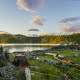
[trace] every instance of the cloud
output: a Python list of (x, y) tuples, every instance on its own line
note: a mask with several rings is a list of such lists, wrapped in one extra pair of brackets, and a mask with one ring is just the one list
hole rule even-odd
[(60, 23), (66, 23), (76, 21), (80, 20), (80, 17), (70, 17), (72, 18), (67, 18), (60, 21)]
[(39, 16), (34, 16), (36, 17), (33, 17), (32, 23), (36, 26), (43, 26), (45, 22), (45, 19)]
[(18, 5), (20, 9), (25, 9), (23, 10), (28, 11), (35, 12), (43, 6), (45, 1), (43, 0), (17, 0), (17, 5)]
[(80, 25), (67, 25), (63, 27), (62, 27), (61, 31), (66, 32), (80, 32)]
[(32, 28), (27, 31), (39, 31), (39, 29), (36, 29)]

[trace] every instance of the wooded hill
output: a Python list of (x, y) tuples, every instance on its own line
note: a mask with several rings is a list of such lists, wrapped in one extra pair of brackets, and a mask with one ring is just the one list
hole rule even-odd
[(0, 34), (0, 43), (48, 43), (59, 44), (57, 43), (62, 44), (80, 44), (80, 33), (72, 33), (74, 34), (66, 35), (46, 35), (33, 37), (29, 36), (27, 36), (19, 34), (14, 35), (10, 34)]

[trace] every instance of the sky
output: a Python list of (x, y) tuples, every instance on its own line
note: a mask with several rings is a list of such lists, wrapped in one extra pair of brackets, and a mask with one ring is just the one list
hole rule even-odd
[[(38, 29), (40, 33), (41, 32), (48, 33), (53, 33), (70, 32), (80, 32), (80, 0), (0, 0), (0, 31), (4, 31), (15, 34), (21, 34), (21, 33), (26, 35), (29, 31), (27, 30), (32, 29)], [(34, 34), (34, 31), (33, 32)]]

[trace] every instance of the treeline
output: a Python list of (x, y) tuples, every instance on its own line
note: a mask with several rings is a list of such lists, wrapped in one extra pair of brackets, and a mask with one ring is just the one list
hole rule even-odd
[(80, 43), (80, 33), (73, 33), (75, 34), (67, 35), (47, 35), (41, 36), (31, 37), (19, 34), (15, 35), (7, 34), (0, 34), (0, 43), (48, 43), (52, 44), (50, 43), (57, 44), (74, 44), (72, 45), (76, 44), (79, 45)]

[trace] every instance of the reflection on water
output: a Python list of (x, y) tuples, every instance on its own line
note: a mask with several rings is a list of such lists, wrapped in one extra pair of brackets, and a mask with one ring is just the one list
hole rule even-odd
[(6, 48), (8, 47), (5, 48), (8, 49), (10, 53), (14, 52), (15, 51), (20, 51), (18, 52), (26, 51), (24, 52), (31, 51), (40, 50), (44, 50), (48, 49), (48, 47), (44, 47), (34, 46), (30, 47), (32, 46), (27, 47), (29, 46), (21, 46), (23, 47), (19, 46), (15, 47), (17, 46), (13, 47)]

